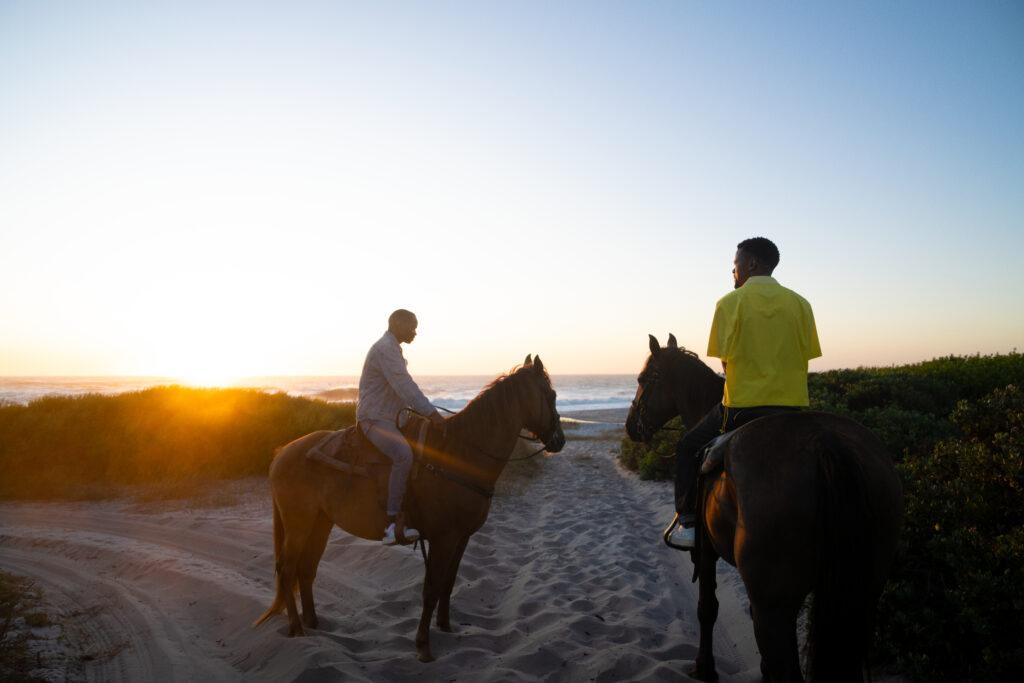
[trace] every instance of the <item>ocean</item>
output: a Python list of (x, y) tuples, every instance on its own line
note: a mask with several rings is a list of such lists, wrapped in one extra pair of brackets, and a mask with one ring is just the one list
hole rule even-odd
[[(156, 386), (183, 383), (172, 378), (150, 377), (0, 377), (0, 404), (7, 403), (25, 404), (47, 395), (116, 394)], [(634, 375), (552, 375), (552, 383), (557, 393), (557, 407), (560, 412), (622, 408), (628, 407), (635, 393), (636, 380)], [(310, 376), (306, 377), (253, 377), (240, 380), (227, 386), (253, 388), (271, 392), (283, 391), (291, 395), (322, 399), (330, 401), (355, 400), (359, 376)], [(415, 378), (421, 389), (434, 404), (452, 410), (459, 410), (493, 380), (494, 376), (421, 376)]]

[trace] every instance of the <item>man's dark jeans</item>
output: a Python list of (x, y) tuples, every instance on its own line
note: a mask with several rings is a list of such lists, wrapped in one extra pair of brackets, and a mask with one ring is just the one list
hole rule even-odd
[(699, 464), (698, 455), (706, 444), (719, 435), (733, 430), (755, 419), (769, 415), (800, 410), (796, 407), (772, 406), (764, 406), (741, 408), (726, 408), (721, 404), (717, 404), (693, 428), (686, 431), (678, 443), (676, 449), (675, 499), (676, 509), (686, 523), (694, 519), (696, 500), (696, 490)]

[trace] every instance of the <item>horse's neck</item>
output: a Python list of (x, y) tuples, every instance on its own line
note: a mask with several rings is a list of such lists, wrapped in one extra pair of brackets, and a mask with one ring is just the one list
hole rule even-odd
[(481, 396), (454, 418), (458, 421), (456, 436), (456, 447), (465, 454), (459, 454), (469, 459), (487, 481), (487, 485), (492, 485), (500, 475), (515, 446), (522, 428), (523, 419), (518, 401), (511, 401), (501, 406), (490, 405), (487, 401), (488, 397)]
[(711, 408), (722, 400), (723, 396), (724, 380), (701, 363), (702, 368), (697, 365), (700, 361), (694, 363), (680, 364), (681, 370), (672, 383), (675, 388), (675, 399), (677, 411), (686, 427), (691, 428), (696, 425)]

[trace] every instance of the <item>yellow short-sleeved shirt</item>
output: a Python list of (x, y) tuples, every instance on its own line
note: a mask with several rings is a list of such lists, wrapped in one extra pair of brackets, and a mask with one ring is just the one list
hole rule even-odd
[(707, 355), (726, 361), (726, 379), (723, 404), (729, 407), (778, 406), (809, 406), (807, 383), (808, 361), (822, 355), (810, 304), (796, 293), (780, 285), (774, 278), (767, 276), (752, 276), (740, 287), (718, 301), (709, 340)]

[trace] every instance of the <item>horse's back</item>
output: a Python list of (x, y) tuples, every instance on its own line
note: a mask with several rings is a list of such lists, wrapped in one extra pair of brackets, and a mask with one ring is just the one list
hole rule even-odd
[[(726, 471), (735, 492), (738, 529), (734, 549), (737, 567), (744, 573), (744, 562), (757, 562), (761, 578), (774, 572), (803, 572), (808, 580), (812, 576), (823, 533), (830, 533), (825, 517), (829, 502), (838, 502), (841, 514), (857, 514), (858, 523), (872, 540), (873, 564), (884, 575), (895, 551), (902, 507), (901, 487), (890, 455), (875, 434), (855, 421), (827, 413), (804, 411), (776, 415), (758, 419), (738, 429), (726, 457)], [(766, 558), (788, 558), (769, 569), (759, 560)]]
[(829, 452), (834, 457), (852, 460), (863, 474), (867, 486), (885, 495), (899, 495), (900, 488), (892, 457), (875, 434), (854, 420), (823, 412), (803, 411), (794, 413), (784, 413), (758, 419), (737, 429), (726, 457), (727, 468), (739, 491), (752, 487), (760, 487), (766, 482), (782, 486), (786, 495), (813, 485), (817, 478), (822, 455)]

